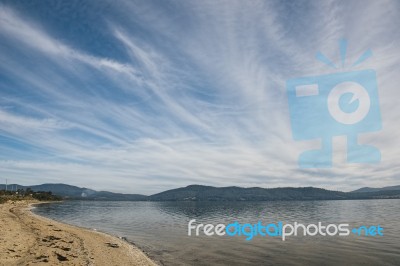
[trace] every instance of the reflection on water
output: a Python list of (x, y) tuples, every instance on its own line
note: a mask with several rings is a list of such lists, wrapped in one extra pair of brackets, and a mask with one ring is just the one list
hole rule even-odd
[[(44, 204), (34, 210), (38, 214), (75, 225), (101, 230), (116, 235), (123, 236), (143, 249), (160, 262), (166, 265), (400, 265), (400, 200), (355, 200), (353, 201), (302, 201), (250, 202), (135, 202), (77, 201), (69, 201), (61, 203)], [(245, 241), (243, 237), (192, 237), (187, 236), (187, 222), (192, 219), (196, 219), (198, 223), (230, 223), (236, 221), (243, 223), (255, 223), (260, 220), (264, 223), (274, 223), (280, 221), (287, 223), (299, 222), (304, 223), (348, 223), (352, 226), (371, 225), (381, 225), (384, 229), (384, 237), (374, 237), (339, 236), (331, 237), (290, 237), (284, 242), (279, 238), (257, 236), (251, 241)]]

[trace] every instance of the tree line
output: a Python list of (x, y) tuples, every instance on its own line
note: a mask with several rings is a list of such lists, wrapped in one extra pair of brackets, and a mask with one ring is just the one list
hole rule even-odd
[(26, 188), (28, 189), (19, 189), (15, 191), (6, 190), (4, 189), (0, 190), (0, 203), (7, 202), (5, 201), (12, 200), (18, 200), (35, 199), (41, 201), (54, 201), (61, 200), (62, 198), (56, 195), (55, 195), (50, 191), (34, 191), (30, 188)]

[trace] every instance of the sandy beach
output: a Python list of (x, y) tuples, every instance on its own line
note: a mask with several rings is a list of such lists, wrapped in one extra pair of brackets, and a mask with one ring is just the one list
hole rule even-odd
[(69, 225), (57, 222), (34, 214), (30, 211), (30, 205), (37, 202), (31, 201), (17, 201), (0, 204), (0, 265), (115, 265), (156, 265), (153, 261), (146, 256), (141, 250), (125, 241), (115, 237), (99, 232)]

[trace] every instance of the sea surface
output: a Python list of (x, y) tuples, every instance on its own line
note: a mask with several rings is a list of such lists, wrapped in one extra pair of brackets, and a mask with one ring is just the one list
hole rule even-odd
[[(98, 230), (119, 236), (123, 236), (143, 250), (162, 265), (400, 265), (400, 200), (381, 200), (315, 201), (238, 202), (126, 202), (104, 201), (67, 201), (60, 203), (43, 204), (33, 209), (35, 213), (63, 222), (79, 226)], [(256, 223), (260, 221), (264, 224), (281, 222), (288, 223), (298, 222), (306, 224), (322, 222), (323, 225), (345, 223), (350, 224), (350, 228), (362, 226), (379, 225), (384, 228), (384, 236), (357, 236), (352, 233), (348, 236), (293, 236), (284, 241), (279, 237), (257, 236), (250, 241), (246, 241), (244, 236), (188, 236), (188, 221), (196, 218), (196, 223), (227, 224), (237, 221), (241, 223)]]

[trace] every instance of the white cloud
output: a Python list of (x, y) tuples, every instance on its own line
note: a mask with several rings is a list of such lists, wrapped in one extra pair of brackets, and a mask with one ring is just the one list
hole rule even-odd
[[(113, 11), (123, 16), (129, 14), (122, 22), (105, 15), (109, 28), (104, 29), (128, 56), (124, 62), (115, 59), (97, 56), (56, 39), (40, 25), (46, 21), (34, 21), (8, 7), (0, 6), (0, 36), (10, 45), (0, 48), (1, 70), (14, 80), (15, 90), (5, 83), (0, 88), (0, 121), (1, 135), (40, 149), (25, 153), (5, 142), (0, 142), (0, 146), (8, 154), (0, 154), (0, 174), (24, 183), (62, 182), (95, 188), (150, 194), (164, 189), (196, 183), (224, 186), (315, 186), (347, 190), (364, 186), (381, 186), (398, 184), (397, 163), (398, 104), (393, 100), (399, 96), (397, 66), (400, 55), (396, 30), (397, 15), (393, 10), (394, 2), (388, 1), (385, 6), (374, 3), (369, 5), (356, 1), (347, 3), (335, 1), (310, 4), (310, 9), (296, 10), (296, 17), (290, 17), (288, 9), (276, 2), (254, 1), (246, 4), (240, 1), (205, 1), (193, 3), (182, 3), (176, 7), (181, 16), (170, 16), (161, 7), (145, 2), (133, 6), (129, 1)], [(297, 167), (298, 154), (315, 144), (292, 141), (286, 94), (285, 82), (288, 78), (329, 73), (333, 71), (315, 60), (313, 55), (320, 50), (335, 60), (339, 61), (338, 40), (343, 37), (349, 38), (349, 60), (355, 60), (367, 47), (373, 50), (375, 56), (362, 66), (377, 69), (384, 126), (383, 131), (361, 137), (362, 142), (374, 144), (382, 150), (383, 160), (379, 165), (349, 165), (341, 163), (328, 170), (302, 170)], [(25, 55), (36, 55), (24, 63), (7, 50)], [(144, 38), (133, 25), (140, 25), (146, 33)], [(305, 28), (299, 33), (296, 23)]]

